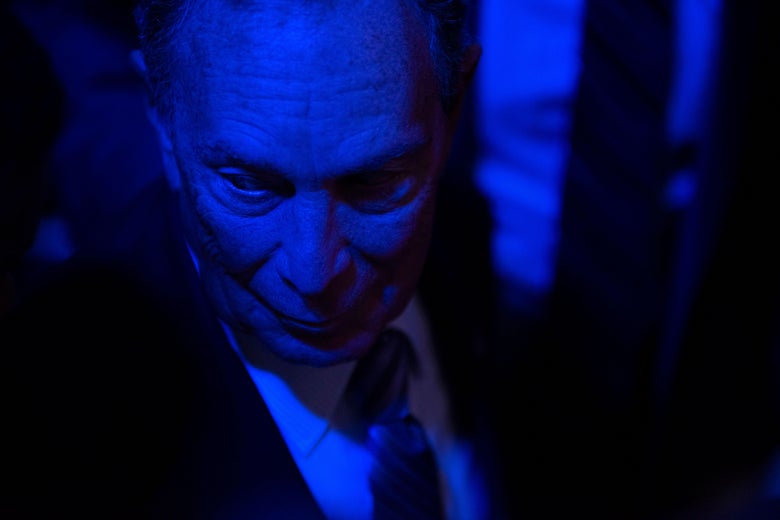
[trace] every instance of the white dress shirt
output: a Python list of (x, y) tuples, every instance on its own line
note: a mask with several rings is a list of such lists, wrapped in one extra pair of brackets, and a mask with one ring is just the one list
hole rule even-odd
[[(344, 428), (335, 426), (333, 420), (355, 365), (354, 361), (326, 368), (309, 366), (285, 362), (263, 347), (255, 338), (232, 330), (223, 323), (229, 341), (241, 358), (276, 423), (315, 499), (328, 517), (334, 520), (367, 520), (371, 518), (372, 500), (368, 482), (371, 458), (365, 447), (343, 433)], [(420, 370), (409, 377), (409, 407), (425, 428), (442, 469), (441, 479), (449, 519), (468, 520), (483, 518), (481, 499), (484, 495), (478, 469), (471, 464), (472, 453), (468, 444), (453, 437), (448, 402), (431, 347), (429, 332), (419, 302), (414, 298), (400, 317), (391, 324), (409, 335), (420, 362)], [(251, 362), (241, 352), (252, 352)]]

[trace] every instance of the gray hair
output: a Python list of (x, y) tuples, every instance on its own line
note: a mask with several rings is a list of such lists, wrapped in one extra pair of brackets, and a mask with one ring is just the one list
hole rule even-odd
[[(172, 73), (174, 56), (170, 51), (175, 36), (194, 0), (138, 0), (134, 10), (134, 16), (138, 32), (138, 42), (146, 64), (152, 101), (164, 116), (170, 116), (172, 112), (172, 93), (168, 87), (173, 84)], [(469, 7), (469, 0), (406, 0), (414, 7), (420, 17), (427, 32), (431, 57), (439, 88), (443, 109), (448, 112), (453, 107), (458, 91), (458, 79), (466, 49), (471, 43), (466, 21)]]

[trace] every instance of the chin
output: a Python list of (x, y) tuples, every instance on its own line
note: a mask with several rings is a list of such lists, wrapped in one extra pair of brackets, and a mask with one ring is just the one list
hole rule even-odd
[(363, 356), (376, 341), (380, 331), (360, 329), (338, 334), (314, 334), (297, 331), (292, 332), (280, 327), (271, 334), (259, 332), (255, 334), (262, 344), (280, 358), (291, 363), (322, 367), (329, 366), (357, 359)]

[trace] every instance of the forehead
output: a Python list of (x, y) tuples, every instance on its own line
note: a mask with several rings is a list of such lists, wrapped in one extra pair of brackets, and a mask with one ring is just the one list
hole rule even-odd
[[(425, 44), (420, 49), (425, 30), (406, 0), (196, 0), (200, 5), (185, 15), (181, 33), (187, 43), (201, 52), (220, 48), (244, 50), (250, 46), (259, 54), (264, 50), (271, 53), (283, 45), (290, 59), (306, 58), (312, 60), (311, 65), (317, 64), (338, 66), (346, 63), (365, 66), (372, 63), (386, 63), (390, 66), (406, 63), (408, 57), (406, 52), (425, 49)], [(342, 51), (333, 54), (334, 46), (341, 47)]]
[(361, 82), (381, 82), (392, 78), (397, 84), (407, 79), (422, 85), (432, 72), (429, 49), (424, 27), (405, 0), (286, 0), (238, 2), (241, 6), (234, 6), (231, 0), (202, 1), (201, 8), (188, 13), (180, 30), (176, 45), (182, 67), (174, 68), (181, 79), (192, 75), (201, 81), (210, 77), (247, 76), (262, 76), (275, 81), (287, 91), (302, 87), (324, 76), (330, 76), (331, 82), (318, 84), (318, 89), (341, 90)]
[[(202, 2), (202, 9), (189, 14), (182, 27), (179, 51), (182, 57), (178, 71), (185, 102), (183, 109), (192, 120), (186, 121), (190, 127), (204, 125), (224, 139), (224, 131), (261, 141), (276, 148), (285, 143), (296, 143), (299, 164), (301, 143), (309, 143), (309, 149), (337, 152), (346, 146), (352, 148), (376, 141), (380, 133), (392, 141), (393, 131), (412, 134), (417, 141), (426, 139), (425, 128), (415, 128), (431, 119), (431, 106), (437, 106), (437, 94), (424, 27), (404, 0), (338, 0), (325, 2), (306, 0), (249, 2), (250, 6), (236, 7), (225, 1)], [(398, 142), (386, 146), (403, 147), (405, 143)]]

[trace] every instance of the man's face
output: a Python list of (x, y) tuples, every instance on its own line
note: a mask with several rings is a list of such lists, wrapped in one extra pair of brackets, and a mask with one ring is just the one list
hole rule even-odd
[(208, 12), (190, 14), (181, 44), (183, 60), (178, 66), (182, 97), (162, 135), (169, 143), (173, 174), (179, 178), (187, 238), (198, 259), (205, 287), (223, 321), (252, 334), (282, 358), (321, 366), (359, 355), (372, 344), (383, 327), (404, 309), (414, 290), (427, 252), (438, 175), (448, 155), (454, 124), (442, 111), (432, 71), (424, 30), (405, 3), (394, 0), (372, 0), (322, 8), (309, 1), (289, 8), (290, 1), (238, 15), (212, 1)]

